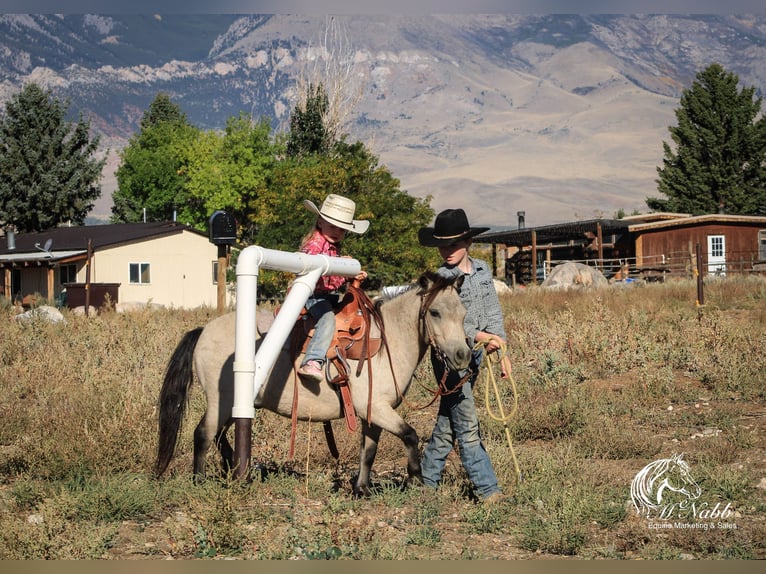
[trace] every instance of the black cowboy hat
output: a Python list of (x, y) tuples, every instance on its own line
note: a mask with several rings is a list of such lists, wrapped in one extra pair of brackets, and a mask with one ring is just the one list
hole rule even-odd
[(441, 212), (436, 216), (434, 226), (421, 228), (418, 233), (419, 241), (421, 245), (433, 247), (448, 246), (473, 237), (490, 229), (489, 227), (470, 227), (467, 217), (463, 209), (448, 209)]

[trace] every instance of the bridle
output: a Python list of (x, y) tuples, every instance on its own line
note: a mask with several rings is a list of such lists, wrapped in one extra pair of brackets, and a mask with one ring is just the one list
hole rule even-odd
[[(456, 392), (468, 379), (472, 373), (465, 375), (453, 389), (447, 389), (445, 384), (449, 371), (446, 354), (438, 345), (435, 340), (432, 327), (428, 319), (428, 313), (436, 297), (444, 289), (436, 288), (431, 288), (420, 295), (419, 322), (419, 331), (423, 340), (427, 341), (427, 346), (431, 348), (436, 356), (444, 365), (443, 376), (436, 389), (429, 388), (421, 383), (421, 387), (428, 391), (433, 396), (427, 403), (421, 406), (417, 406), (407, 401), (399, 387), (395, 377), (390, 351), (388, 355), (394, 383), (398, 396), (412, 408), (416, 410), (425, 409), (435, 402), (440, 396)], [(445, 288), (454, 288), (446, 285)]]

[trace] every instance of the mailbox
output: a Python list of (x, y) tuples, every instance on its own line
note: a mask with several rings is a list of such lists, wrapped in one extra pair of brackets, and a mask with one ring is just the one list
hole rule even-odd
[(233, 215), (221, 210), (219, 210), (212, 214), (209, 220), (209, 236), (212, 243), (218, 245), (233, 245), (236, 241), (236, 222)]

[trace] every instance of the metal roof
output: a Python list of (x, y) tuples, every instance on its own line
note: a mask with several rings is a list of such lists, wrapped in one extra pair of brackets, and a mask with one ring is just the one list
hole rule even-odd
[[(174, 222), (152, 222), (148, 223), (134, 223), (52, 228), (43, 232), (27, 233), (16, 233), (14, 237), (15, 249), (8, 249), (8, 237), (0, 238), (0, 261), (37, 261), (55, 258), (60, 259), (86, 252), (89, 240), (94, 251), (102, 248), (169, 235), (173, 235), (188, 231), (204, 236), (206, 235), (188, 226)], [(49, 244), (48, 252), (43, 248)]]
[(708, 214), (695, 216), (681, 213), (662, 213), (661, 212), (630, 216), (620, 219), (595, 219), (542, 226), (530, 228), (489, 231), (478, 235), (473, 239), (477, 243), (504, 244), (510, 246), (524, 247), (532, 244), (532, 232), (535, 232), (537, 245), (556, 244), (587, 237), (587, 234), (596, 234), (600, 224), (602, 235), (647, 231), (664, 228), (713, 223), (729, 224), (750, 223), (763, 224), (766, 228), (766, 217), (719, 214)]
[(12, 253), (0, 254), (0, 262), (39, 261), (54, 261), (87, 254), (87, 250), (76, 250), (72, 251), (56, 251), (46, 252), (42, 251), (37, 253)]
[(535, 227), (510, 230), (490, 231), (477, 235), (473, 241), (477, 243), (503, 244), (515, 246), (524, 246), (532, 244), (532, 231), (536, 233), (536, 242), (540, 245), (566, 241), (586, 236), (585, 233), (596, 233), (599, 225), (601, 226), (602, 234), (624, 233), (628, 231), (630, 224), (636, 221), (629, 222), (622, 219), (593, 219), (581, 221), (571, 222)]
[(663, 220), (639, 222), (633, 222), (630, 226), (630, 231), (645, 231), (670, 227), (677, 227), (687, 225), (695, 225), (711, 223), (714, 224), (757, 224), (766, 226), (766, 217), (762, 216), (753, 216), (721, 214), (704, 214), (706, 215), (692, 216), (683, 219), (671, 220)]

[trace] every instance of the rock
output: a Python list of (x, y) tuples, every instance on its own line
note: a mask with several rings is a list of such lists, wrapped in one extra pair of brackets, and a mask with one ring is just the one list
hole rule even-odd
[(51, 323), (58, 323), (60, 322), (67, 323), (62, 313), (54, 307), (44, 305), (14, 316), (17, 321), (28, 322), (37, 319), (47, 321)]
[(553, 268), (549, 276), (542, 282), (541, 287), (552, 289), (576, 289), (599, 288), (609, 286), (609, 282), (605, 277), (595, 266), (591, 266), (575, 262), (566, 262)]
[[(85, 316), (85, 305), (81, 306), (78, 306), (71, 309), (71, 312), (75, 315), (81, 316)], [(98, 309), (92, 305), (88, 307), (88, 315), (90, 316), (98, 314)]]
[(160, 309), (164, 308), (164, 305), (154, 303), (134, 302), (119, 302), (115, 304), (115, 312), (120, 313), (133, 312), (140, 311), (148, 309)]
[(514, 291), (504, 282), (497, 279), (493, 279), (495, 290), (498, 295), (509, 294)]

